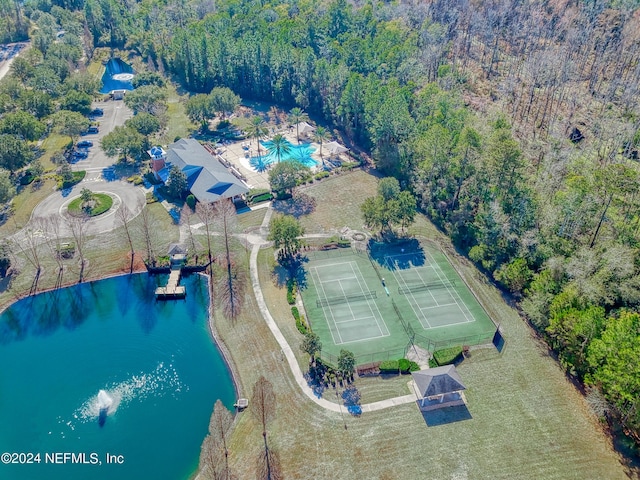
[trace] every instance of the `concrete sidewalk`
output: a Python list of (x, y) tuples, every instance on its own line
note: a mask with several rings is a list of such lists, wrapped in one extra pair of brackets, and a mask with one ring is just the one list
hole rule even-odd
[[(272, 316), (267, 306), (261, 291), (258, 273), (257, 258), (260, 247), (266, 241), (253, 244), (250, 259), (250, 270), (251, 282), (256, 300), (263, 317), (285, 356), (295, 380), (305, 395), (316, 404), (328, 410), (341, 413), (342, 405), (330, 401), (323, 398), (318, 398), (308, 384), (291, 348)], [(405, 395), (367, 404), (360, 406), (363, 413), (371, 412), (409, 403), (414, 403), (418, 400), (415, 394)], [(273, 211), (270, 207), (260, 227), (260, 234), (266, 236), (268, 232), (268, 227)]]

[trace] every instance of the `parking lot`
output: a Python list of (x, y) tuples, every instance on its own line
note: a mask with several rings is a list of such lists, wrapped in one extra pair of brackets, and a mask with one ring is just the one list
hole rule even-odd
[[(132, 111), (125, 105), (123, 101), (116, 101), (111, 100), (102, 102), (94, 102), (93, 108), (102, 110), (104, 114), (100, 116), (92, 115), (92, 124), (97, 125), (98, 129), (97, 133), (89, 132), (81, 137), (78, 143), (79, 150), (88, 152), (86, 157), (78, 156), (73, 159), (72, 168), (77, 171), (82, 170), (87, 171), (86, 180), (95, 180), (101, 177), (103, 173), (108, 175), (110, 169), (117, 159), (107, 157), (100, 147), (100, 140), (117, 126), (123, 126), (125, 121), (133, 116)], [(91, 142), (93, 145), (88, 148), (81, 147), (82, 142)]]

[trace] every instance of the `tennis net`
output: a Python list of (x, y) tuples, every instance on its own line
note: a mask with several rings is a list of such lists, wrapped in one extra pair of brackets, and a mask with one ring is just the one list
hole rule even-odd
[(434, 289), (455, 287), (455, 283), (450, 281), (445, 282), (441, 281), (437, 281), (439, 282), (423, 283), (414, 285), (410, 285), (400, 286), (398, 289), (398, 293), (404, 295)]
[(363, 300), (377, 298), (377, 294), (376, 291), (370, 291), (357, 294), (345, 295), (337, 297), (325, 298), (316, 300), (317, 307), (322, 307), (351, 302), (359, 300)]

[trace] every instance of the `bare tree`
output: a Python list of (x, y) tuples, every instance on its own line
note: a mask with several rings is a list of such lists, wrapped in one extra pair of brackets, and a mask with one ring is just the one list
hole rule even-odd
[(215, 217), (215, 208), (213, 203), (198, 203), (196, 207), (196, 213), (205, 226), (205, 229), (207, 241), (208, 266), (210, 277), (210, 283), (212, 289), (213, 287), (212, 253), (211, 244), (211, 230), (213, 226), (213, 222)]
[(265, 443), (265, 450), (260, 453), (258, 459), (257, 463), (256, 480), (280, 480), (284, 478), (278, 453), (271, 448), (268, 448)]
[(75, 243), (75, 248), (79, 256), (80, 264), (80, 270), (78, 284), (83, 281), (84, 272), (86, 264), (84, 248), (86, 239), (87, 222), (88, 218), (84, 216), (67, 216), (66, 223), (70, 230)]
[(214, 217), (214, 224), (221, 233), (224, 244), (224, 254), (220, 255), (219, 263), (225, 268), (226, 272), (225, 278), (221, 286), (220, 299), (222, 300), (223, 314), (228, 318), (233, 320), (239, 315), (243, 301), (246, 278), (243, 270), (239, 269), (235, 261), (235, 256), (230, 247), (230, 238), (234, 231), (237, 224), (237, 213), (235, 207), (230, 199), (220, 201), (215, 204)]
[(229, 469), (228, 458), (229, 453), (228, 449), (227, 438), (228, 432), (233, 422), (233, 417), (230, 411), (224, 406), (220, 400), (217, 400), (210, 420), (209, 429), (209, 433), (203, 443), (201, 458), (201, 462), (204, 468), (209, 472), (214, 479), (227, 480), (234, 478)]
[(264, 441), (264, 450), (259, 456), (258, 461), (257, 478), (260, 480), (276, 480), (282, 478), (281, 468), (278, 455), (273, 450), (269, 448), (267, 440), (267, 424), (272, 420), (275, 415), (276, 405), (276, 397), (271, 383), (264, 376), (260, 376), (255, 384), (250, 404), (250, 409), (253, 415), (262, 424), (262, 433)]
[(37, 286), (42, 269), (39, 253), (39, 245), (44, 232), (38, 229), (38, 226), (34, 224), (33, 226), (28, 226), (23, 230), (19, 240), (14, 239), (15, 246), (14, 251), (21, 251), (24, 256), (27, 260), (34, 268), (35, 272), (29, 294), (30, 295), (34, 294), (37, 290)]
[(154, 244), (155, 232), (152, 227), (151, 223), (152, 221), (150, 213), (148, 208), (144, 207), (140, 214), (141, 221), (139, 227), (142, 235), (144, 239), (147, 256), (146, 260), (147, 264), (154, 266), (156, 262), (155, 255)]
[(196, 243), (191, 226), (191, 222), (194, 215), (193, 210), (185, 203), (181, 211), (180, 216), (180, 222), (183, 227), (186, 227), (188, 238), (188, 245), (191, 250), (195, 255), (195, 263), (198, 264), (198, 253), (199, 247)]
[(62, 283), (63, 272), (64, 270), (63, 258), (61, 254), (61, 234), (60, 230), (61, 226), (61, 218), (57, 215), (53, 215), (48, 217), (38, 217), (33, 220), (33, 222), (37, 229), (43, 232), (43, 237), (46, 245), (52, 257), (56, 262), (58, 266), (57, 278), (55, 287), (58, 288)]
[(129, 223), (133, 217), (133, 213), (126, 204), (122, 203), (116, 211), (115, 216), (117, 224), (123, 227), (125, 236), (129, 246), (130, 252), (130, 273), (134, 272), (133, 271), (135, 251), (132, 234)]

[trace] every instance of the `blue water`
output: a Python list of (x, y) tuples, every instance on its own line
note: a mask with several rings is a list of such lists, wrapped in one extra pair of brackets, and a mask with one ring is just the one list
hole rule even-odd
[[(127, 80), (123, 79), (118, 79), (118, 74), (134, 74), (133, 70), (131, 66), (127, 64), (119, 58), (112, 58), (107, 62), (105, 71), (102, 78), (103, 85), (100, 93), (106, 94), (114, 90), (133, 90), (131, 78)], [(116, 78), (112, 77), (116, 74)]]
[[(39, 453), (40, 463), (17, 465), (0, 464), (0, 477), (4, 480), (43, 479), (55, 480), (96, 479), (185, 479), (197, 468), (201, 443), (206, 435), (213, 405), (218, 397), (230, 409), (236, 398), (232, 380), (220, 354), (210, 337), (207, 325), (208, 296), (206, 282), (198, 275), (183, 278), (181, 282), (187, 289), (186, 301), (155, 302), (153, 293), (158, 277), (136, 274), (71, 287), (21, 300), (0, 315), (0, 452)], [(113, 403), (101, 427), (97, 396), (104, 389)], [(65, 461), (64, 453), (84, 454), (86, 465)], [(122, 464), (106, 464), (106, 454), (121, 455)], [(94, 459), (102, 464), (90, 464)]]
[[(318, 163), (310, 156), (316, 149), (309, 144), (304, 144), (296, 145), (286, 142), (289, 147), (289, 152), (282, 154), (280, 161), (297, 161), (310, 168), (315, 167)], [(267, 170), (270, 165), (278, 161), (276, 154), (268, 152), (260, 156), (251, 157), (250, 164), (256, 171), (261, 172)], [(262, 141), (261, 144), (266, 152), (274, 144), (270, 141)]]

